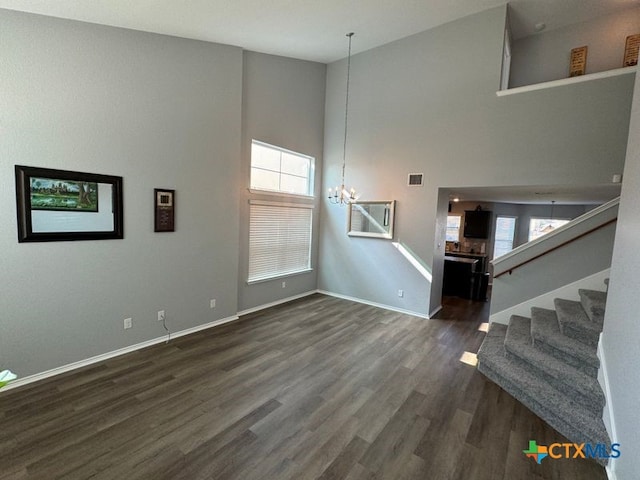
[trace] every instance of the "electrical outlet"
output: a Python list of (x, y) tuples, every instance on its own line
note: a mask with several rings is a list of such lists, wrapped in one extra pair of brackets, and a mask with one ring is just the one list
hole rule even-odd
[(283, 281), (282, 283), (282, 287), (283, 289), (286, 288), (286, 281)]
[(128, 329), (132, 328), (132, 318), (125, 318), (124, 321), (124, 329)]
[(401, 298), (404, 296), (404, 292), (401, 288), (399, 291), (398, 289), (398, 297), (402, 297)]
[(157, 315), (157, 319), (160, 323), (161, 322), (165, 320), (165, 311), (163, 310), (159, 311), (158, 311)]
[(216, 299), (211, 299), (210, 302), (210, 308), (213, 309), (216, 307)]

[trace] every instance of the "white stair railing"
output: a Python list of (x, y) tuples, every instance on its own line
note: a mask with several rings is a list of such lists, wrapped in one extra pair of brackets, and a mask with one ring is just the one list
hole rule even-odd
[(617, 220), (618, 209), (620, 198), (618, 197), (592, 210), (564, 225), (536, 239), (522, 245), (502, 256), (496, 258), (490, 262), (493, 267), (493, 275), (494, 279), (506, 274), (510, 274), (518, 268), (534, 261), (539, 258), (610, 224)]

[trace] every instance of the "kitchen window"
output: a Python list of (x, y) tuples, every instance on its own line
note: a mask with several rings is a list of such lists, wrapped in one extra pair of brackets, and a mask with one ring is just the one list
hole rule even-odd
[(513, 248), (515, 234), (515, 230), (517, 217), (507, 216), (498, 216), (496, 220), (496, 224), (494, 245), (493, 258), (496, 258), (510, 252)]
[(446, 241), (459, 242), (460, 237), (461, 215), (448, 215), (447, 218), (446, 237)]
[(568, 223), (571, 220), (565, 219), (557, 219), (535, 218), (531, 218), (530, 223), (528, 241), (531, 241), (544, 235)]

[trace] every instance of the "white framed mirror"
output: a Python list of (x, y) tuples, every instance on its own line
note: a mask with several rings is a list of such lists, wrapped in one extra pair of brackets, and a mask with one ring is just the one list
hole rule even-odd
[(395, 206), (396, 201), (365, 201), (349, 204), (348, 227), (347, 235), (364, 237), (390, 239), (393, 239), (393, 230)]

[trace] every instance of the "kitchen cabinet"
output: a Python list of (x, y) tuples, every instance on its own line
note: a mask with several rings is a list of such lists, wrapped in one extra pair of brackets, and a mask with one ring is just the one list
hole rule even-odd
[(489, 274), (485, 272), (487, 265), (487, 256), (483, 255), (447, 253), (445, 260), (443, 279), (443, 295), (448, 296), (455, 296), (475, 300), (486, 301)]
[(491, 211), (476, 209), (478, 210), (465, 210), (463, 234), (465, 238), (484, 239), (488, 239), (491, 225)]
[(478, 259), (463, 258), (446, 256), (445, 261), (443, 281), (443, 295), (452, 296), (457, 296), (470, 299), (473, 297), (474, 283), (474, 275), (478, 263)]

